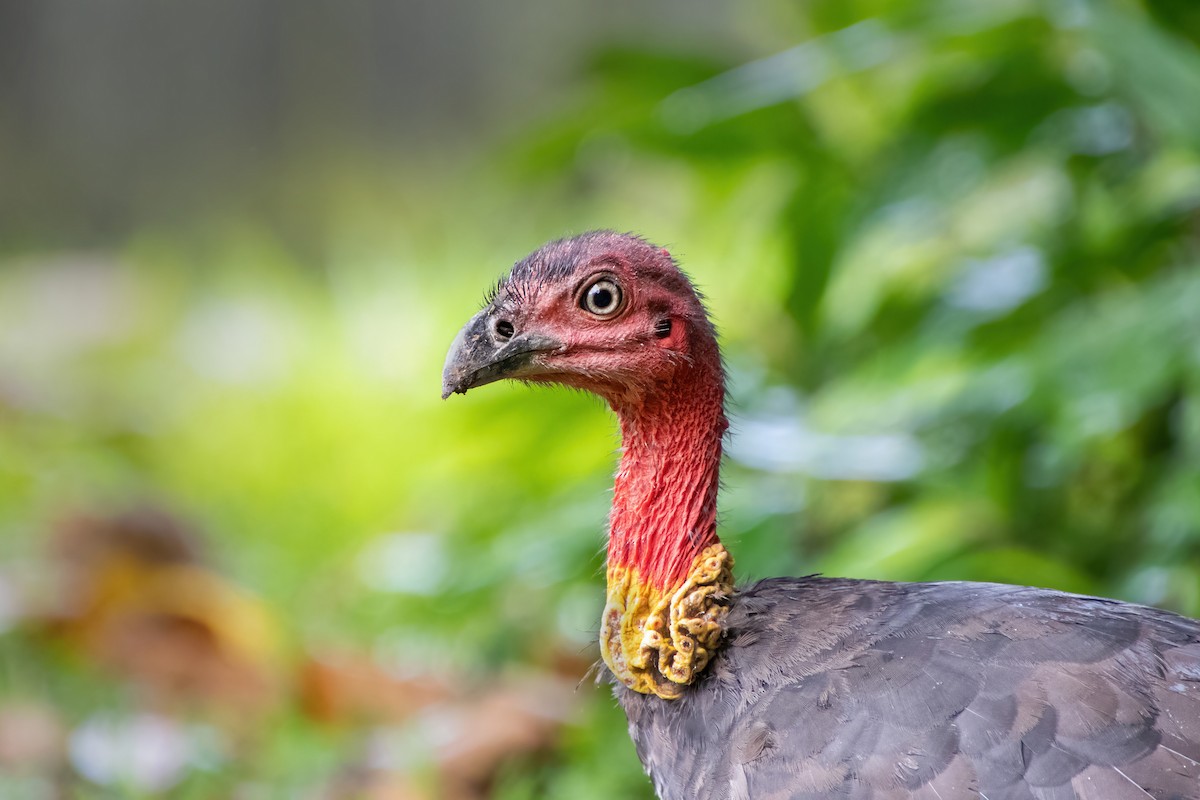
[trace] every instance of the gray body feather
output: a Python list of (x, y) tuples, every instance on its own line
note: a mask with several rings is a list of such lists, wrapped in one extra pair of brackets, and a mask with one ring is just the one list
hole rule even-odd
[(640, 756), (662, 800), (1112, 800), (1200, 800), (1200, 622), (1146, 607), (1031, 588), (971, 583), (902, 584), (814, 578), (767, 580), (739, 591), (732, 600), (724, 646), (699, 681), (679, 700), (665, 700), (616, 687)]

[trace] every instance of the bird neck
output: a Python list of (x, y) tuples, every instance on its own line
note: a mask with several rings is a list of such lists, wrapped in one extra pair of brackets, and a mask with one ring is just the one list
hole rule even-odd
[(621, 423), (623, 453), (615, 481), (608, 550), (607, 601), (602, 622), (601, 647), (604, 659), (617, 678), (634, 690), (674, 698), (700, 674), (719, 645), (727, 598), (732, 590), (732, 560), (716, 535), (717, 494), (723, 435), (727, 425), (723, 409), (723, 375), (714, 342), (711, 351), (681, 366), (671, 380), (634, 402), (613, 402)]
[(636, 410), (620, 414), (623, 446), (621, 461), (615, 478), (608, 550), (608, 564), (636, 568), (644, 580), (665, 591), (680, 584), (690, 570), (695, 557), (706, 548), (720, 543), (716, 531), (717, 495), (723, 432), (727, 424), (718, 397), (679, 396), (661, 400), (657, 398)]

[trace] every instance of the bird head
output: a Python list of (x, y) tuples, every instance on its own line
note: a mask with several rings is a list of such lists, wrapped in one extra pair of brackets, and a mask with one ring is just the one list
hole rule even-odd
[(443, 374), (443, 397), (505, 378), (541, 383), (555, 383), (594, 392), (616, 407), (639, 402), (656, 387), (667, 384), (683, 364), (718, 361), (714, 335), (699, 297), (668, 252), (634, 235), (597, 231), (549, 243), (517, 263), (498, 285), (484, 308), (465, 325), (451, 346)]

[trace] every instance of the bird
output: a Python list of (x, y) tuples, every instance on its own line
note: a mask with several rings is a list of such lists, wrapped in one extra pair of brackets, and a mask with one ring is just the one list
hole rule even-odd
[(636, 235), (600, 230), (550, 242), (514, 264), (451, 344), (443, 372), (443, 398), (502, 379), (570, 387), (600, 396), (616, 414), (622, 441), (608, 524), (605, 604), (599, 628), (600, 653), (642, 764), (663, 800), (1200, 800), (1200, 621), (1146, 606), (1040, 588), (960, 581), (909, 583), (813, 576), (771, 578), (735, 587), (732, 558), (716, 533), (719, 473), (726, 428), (724, 369), (715, 331), (700, 295), (669, 252)]

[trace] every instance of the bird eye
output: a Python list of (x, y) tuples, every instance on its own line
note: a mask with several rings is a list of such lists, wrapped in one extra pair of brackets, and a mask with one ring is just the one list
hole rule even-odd
[(583, 308), (593, 314), (603, 317), (612, 316), (621, 308), (623, 297), (622, 291), (615, 281), (609, 278), (602, 278), (591, 285), (584, 293), (581, 304)]

